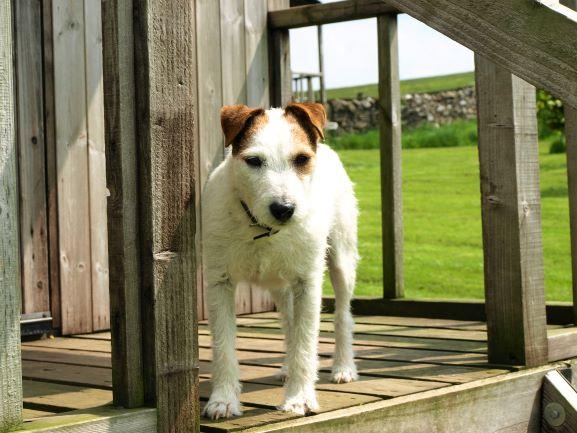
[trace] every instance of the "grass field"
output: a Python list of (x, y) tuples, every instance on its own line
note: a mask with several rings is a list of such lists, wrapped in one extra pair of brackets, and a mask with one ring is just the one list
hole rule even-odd
[[(401, 94), (413, 93), (432, 92), (455, 89), (474, 85), (474, 72), (461, 73), (442, 76), (430, 77), (407, 80), (401, 81)], [(378, 95), (378, 84), (363, 85), (343, 88), (327, 89), (327, 99), (344, 98), (353, 98), (357, 97), (358, 93), (362, 93), (366, 96), (371, 96), (376, 98)]]
[[(409, 149), (403, 151), (403, 196), (405, 239), (405, 284), (407, 297), (440, 298), (483, 298), (483, 266), (479, 182), (477, 147), (468, 147)], [(546, 288), (548, 300), (570, 300), (571, 287), (569, 230), (565, 154), (548, 154), (549, 142), (543, 142), (540, 154), (542, 198), (542, 218)], [(379, 150), (339, 150), (340, 155), (356, 187), (356, 192), (360, 203), (359, 240), (361, 259), (358, 271), (357, 295), (379, 296), (382, 292), (379, 162)], [(325, 280), (325, 292), (331, 293), (330, 284)]]

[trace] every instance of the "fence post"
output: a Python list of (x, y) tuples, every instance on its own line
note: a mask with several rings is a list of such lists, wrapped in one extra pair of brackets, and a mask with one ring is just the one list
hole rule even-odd
[(13, 13), (11, 0), (0, 0), (0, 234), (0, 389), (0, 432), (6, 432), (22, 423), (22, 384), (20, 338), (21, 292), (20, 275), (19, 229), (18, 220), (17, 159), (15, 117), (15, 79), (14, 64)]
[(383, 291), (383, 297), (388, 299), (404, 297), (403, 256), (402, 178), (401, 119), (401, 104), (398, 57), (397, 15), (392, 14), (378, 16), (377, 21), (379, 64), (379, 115), (381, 172), (382, 228)]
[[(270, 71), (269, 75), (270, 83), (270, 93), (271, 105), (277, 107), (283, 106), (290, 102), (292, 98), (292, 88), (291, 83), (292, 77), (290, 63), (290, 43), (288, 30), (272, 30), (269, 36), (269, 63)], [(268, 11), (283, 9), (289, 9), (289, 0), (268, 0)]]
[(476, 72), (480, 173), (481, 182), (485, 285), (489, 356), (490, 362), (533, 366), (547, 362), (547, 342), (541, 228), (538, 147), (535, 88), (514, 75), (476, 54), (475, 58)]

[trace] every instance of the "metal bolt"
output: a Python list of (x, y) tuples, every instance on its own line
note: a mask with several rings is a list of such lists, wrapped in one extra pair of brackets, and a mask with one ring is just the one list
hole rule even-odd
[(553, 402), (546, 405), (544, 412), (544, 417), (548, 424), (554, 427), (560, 426), (565, 422), (566, 415), (564, 407), (557, 403)]

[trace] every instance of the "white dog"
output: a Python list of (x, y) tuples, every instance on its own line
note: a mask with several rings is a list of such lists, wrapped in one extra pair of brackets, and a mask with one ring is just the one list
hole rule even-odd
[(232, 151), (210, 176), (203, 197), (203, 239), (207, 299), (213, 346), (212, 394), (204, 410), (205, 416), (215, 419), (241, 414), (239, 399), (240, 392), (239, 369), (235, 354), (235, 286), (243, 283), (269, 290), (283, 318), (287, 356), (280, 374), (286, 378), (284, 403), (279, 409), (304, 414), (318, 409), (314, 386), (317, 378), (317, 344), (320, 321), (323, 273), (327, 261), (336, 297), (335, 316), (336, 346), (332, 370), (332, 380), (338, 383), (349, 382), (357, 378), (352, 347), (353, 320), (350, 311), (350, 300), (354, 291), (357, 262), (357, 204), (352, 185), (336, 153), (321, 143), (326, 116), (322, 104), (306, 103), (291, 103), (284, 109), (253, 109), (244, 105), (226, 106), (221, 109), (221, 122), (227, 146), (232, 144)]

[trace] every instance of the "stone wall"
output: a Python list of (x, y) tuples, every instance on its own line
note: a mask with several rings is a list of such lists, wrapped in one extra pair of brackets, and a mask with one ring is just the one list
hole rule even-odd
[[(475, 94), (473, 86), (461, 89), (431, 93), (425, 93), (407, 94), (402, 97), (402, 116), (403, 126), (412, 127), (424, 123), (429, 123), (438, 125), (452, 122), (456, 120), (476, 118), (476, 110)], [(360, 132), (372, 129), (378, 128), (378, 114), (377, 101), (373, 98), (360, 95), (355, 99), (333, 99), (328, 101), (328, 119), (339, 124), (338, 132)]]

